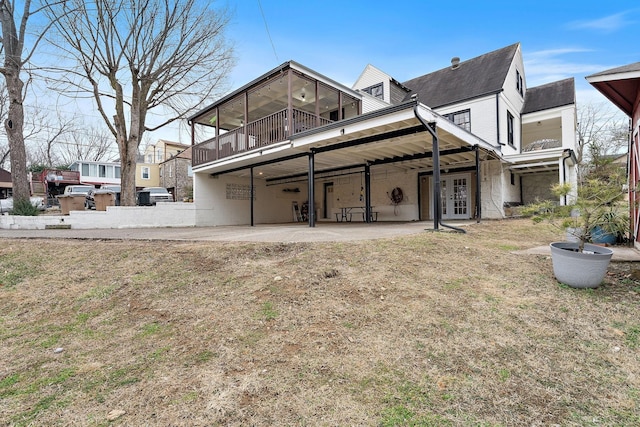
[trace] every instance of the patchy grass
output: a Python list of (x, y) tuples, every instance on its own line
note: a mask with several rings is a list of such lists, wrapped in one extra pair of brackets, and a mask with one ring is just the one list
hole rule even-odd
[[(640, 425), (640, 325), (637, 314), (640, 301), (640, 266), (613, 263), (603, 285), (595, 290), (575, 290), (554, 281), (549, 257), (517, 254), (519, 249), (546, 244), (558, 238), (551, 229), (521, 220), (473, 224), (465, 235), (444, 232), (362, 242), (301, 244), (133, 242), (119, 241), (7, 240), (0, 250), (0, 420), (11, 426), (246, 425), (507, 426), (516, 425), (611, 426)], [(125, 413), (111, 422), (107, 416), (116, 409)], [(84, 268), (65, 270), (64, 265), (80, 265)]]

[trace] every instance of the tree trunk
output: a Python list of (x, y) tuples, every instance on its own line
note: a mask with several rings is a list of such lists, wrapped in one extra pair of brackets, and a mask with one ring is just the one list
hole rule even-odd
[(136, 206), (136, 189), (135, 180), (136, 176), (137, 146), (137, 141), (130, 139), (132, 138), (126, 139), (123, 132), (118, 129), (118, 121), (116, 118), (116, 128), (118, 131), (117, 140), (119, 149), (121, 168), (121, 206)]
[(24, 112), (22, 99), (23, 83), (20, 79), (18, 69), (13, 68), (6, 70), (7, 89), (9, 94), (9, 103), (7, 119), (5, 121), (5, 128), (9, 144), (14, 203), (20, 199), (29, 200), (30, 195), (30, 184), (29, 186), (26, 164), (26, 155), (23, 132), (24, 120)]

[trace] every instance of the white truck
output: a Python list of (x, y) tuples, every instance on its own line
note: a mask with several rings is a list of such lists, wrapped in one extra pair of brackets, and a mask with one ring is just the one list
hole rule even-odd
[(64, 195), (86, 195), (90, 190), (95, 188), (94, 186), (90, 185), (68, 185), (64, 190)]

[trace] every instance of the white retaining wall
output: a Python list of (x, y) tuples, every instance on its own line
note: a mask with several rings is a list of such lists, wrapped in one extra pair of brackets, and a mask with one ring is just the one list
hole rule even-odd
[(195, 204), (179, 202), (171, 203), (160, 203), (155, 206), (109, 206), (106, 211), (70, 211), (70, 215), (53, 215), (25, 216), (0, 215), (0, 229), (42, 229), (59, 226), (70, 226), (74, 229), (142, 228), (163, 227), (195, 227)]

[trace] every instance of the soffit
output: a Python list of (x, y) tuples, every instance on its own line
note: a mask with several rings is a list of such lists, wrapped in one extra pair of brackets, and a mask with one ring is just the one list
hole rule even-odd
[[(432, 137), (412, 114), (391, 122), (380, 122), (375, 125), (369, 123), (343, 128), (335, 128), (321, 132), (316, 129), (308, 136), (303, 135), (291, 141), (286, 141), (277, 147), (270, 149), (257, 150), (196, 170), (197, 174), (205, 171), (212, 174), (221, 174), (226, 173), (245, 177), (251, 174), (250, 166), (254, 165), (254, 176), (264, 179), (272, 179), (284, 176), (308, 173), (309, 165), (307, 153), (314, 151), (314, 168), (316, 172), (340, 168), (360, 167), (367, 163), (388, 169), (403, 170), (421, 169), (432, 170)], [(441, 169), (475, 166), (475, 152), (471, 150), (471, 144), (442, 128), (438, 128)], [(302, 157), (290, 158), (297, 155)]]

